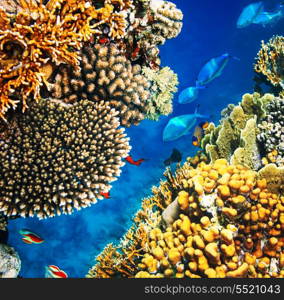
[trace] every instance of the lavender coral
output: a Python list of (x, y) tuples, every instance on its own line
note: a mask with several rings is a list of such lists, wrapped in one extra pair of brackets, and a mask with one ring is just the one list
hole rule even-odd
[(42, 100), (38, 103), (31, 105), (28, 112), (18, 117), (15, 124), (10, 126), (6, 137), (0, 139), (1, 150), (0, 159), (0, 183), (1, 187), (0, 194), (0, 209), (6, 216), (32, 216), (37, 215), (40, 219), (64, 213), (70, 213), (75, 209), (86, 207), (102, 198), (100, 193), (109, 191), (111, 187), (110, 182), (114, 181), (120, 174), (120, 169), (123, 165), (122, 158), (128, 155), (130, 147), (123, 129), (119, 129), (118, 113), (112, 109), (104, 102), (92, 103), (86, 100), (72, 105), (65, 104), (57, 100)]

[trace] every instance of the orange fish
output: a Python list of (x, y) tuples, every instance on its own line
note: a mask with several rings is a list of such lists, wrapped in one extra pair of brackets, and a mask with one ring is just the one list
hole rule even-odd
[(138, 166), (143, 162), (146, 160), (144, 159), (140, 159), (136, 161), (135, 162), (131, 156), (127, 156), (125, 159), (128, 163)]
[(192, 145), (197, 147), (201, 147), (200, 146), (201, 141), (204, 136), (205, 129), (208, 127), (209, 123), (206, 121), (207, 122), (202, 122), (198, 124), (195, 128), (192, 138)]
[(100, 196), (101, 194), (104, 198), (109, 199), (110, 197), (110, 192), (100, 192)]

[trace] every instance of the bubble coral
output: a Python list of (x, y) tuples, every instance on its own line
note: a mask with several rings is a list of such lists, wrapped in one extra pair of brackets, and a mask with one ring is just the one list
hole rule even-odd
[(264, 75), (269, 82), (273, 85), (276, 86), (280, 85), (283, 90), (284, 86), (284, 37), (275, 35), (271, 38), (268, 43), (265, 44), (262, 40), (262, 46), (256, 58), (255, 71)]
[(136, 64), (132, 65), (130, 61), (117, 49), (115, 45), (96, 45), (92, 47), (84, 47), (82, 50), (82, 56), (81, 71), (76, 71), (70, 70), (67, 66), (63, 66), (56, 76), (53, 91), (53, 96), (58, 99), (64, 99), (70, 103), (73, 103), (82, 99), (88, 99), (91, 101), (98, 101), (103, 100), (109, 105), (119, 111), (120, 120), (122, 125), (129, 126), (132, 124), (137, 124), (144, 119), (146, 101), (150, 96), (149, 90), (150, 84), (142, 73), (140, 65)]
[(33, 103), (28, 111), (17, 118), (16, 123), (9, 127), (8, 136), (0, 140), (1, 149), (0, 160), (0, 183), (1, 187), (0, 194), (0, 210), (7, 216), (19, 216), (26, 217), (35, 215), (40, 218), (44, 218), (65, 213), (70, 214), (73, 210), (88, 206), (102, 198), (99, 192), (106, 192), (111, 188), (110, 183), (120, 175), (120, 169), (124, 164), (122, 158), (127, 156), (130, 148), (123, 128), (119, 129), (119, 122), (116, 111), (103, 102), (93, 103), (85, 100), (72, 105), (65, 104), (57, 100), (42, 100), (37, 103)]
[(40, 97), (40, 87), (45, 84), (48, 88), (47, 78), (51, 75), (53, 65), (57, 65), (61, 63), (66, 63), (72, 65), (77, 71), (79, 67), (79, 56), (78, 51), (82, 47), (82, 43), (89, 40), (93, 34), (102, 34), (100, 26), (104, 24), (110, 24), (112, 29), (111, 34), (116, 38), (121, 38), (125, 30), (123, 15), (114, 12), (114, 7), (110, 4), (106, 4), (102, 7), (97, 9), (87, 0), (50, 0), (45, 5), (36, 1), (18, 0), (19, 4), (14, 14), (10, 14), (1, 8), (0, 13), (1, 18), (0, 25), (0, 73), (1, 77), (0, 82), (0, 117), (4, 118), (6, 112), (11, 108), (15, 109), (20, 101), (23, 112), (28, 107), (27, 100), (30, 95), (37, 101)]
[[(284, 242), (283, 238), (284, 220), (284, 197), (268, 190), (266, 178), (259, 179), (258, 173), (240, 165), (231, 165), (224, 159), (218, 159), (213, 164), (200, 163), (195, 169), (186, 163), (173, 174), (168, 170), (165, 174), (168, 181), (161, 182), (160, 186), (153, 189), (153, 196), (144, 200), (141, 209), (134, 218), (134, 228), (127, 241), (117, 246), (109, 246), (99, 256), (99, 261), (89, 272), (87, 277), (134, 277), (139, 278), (152, 277), (201, 278), (248, 277), (253, 278), (284, 277)], [(176, 216), (171, 223), (166, 223), (161, 217), (163, 213), (170, 209)], [(137, 255), (130, 262), (128, 254), (133, 253), (134, 249), (129, 247), (135, 247)], [(107, 272), (105, 265), (112, 265), (111, 273)], [(177, 200), (178, 207), (170, 205)], [(112, 249), (112, 255), (108, 256), (108, 249)], [(138, 231), (138, 227), (143, 227), (144, 231)]]

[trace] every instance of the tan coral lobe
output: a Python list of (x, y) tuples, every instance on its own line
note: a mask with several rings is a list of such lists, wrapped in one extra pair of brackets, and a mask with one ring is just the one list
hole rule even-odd
[(9, 129), (8, 137), (0, 140), (1, 148), (0, 163), (1, 167), (0, 182), (1, 186), (0, 195), (0, 209), (7, 216), (36, 216), (44, 218), (63, 213), (71, 214), (73, 210), (88, 206), (102, 198), (99, 192), (108, 192), (111, 187), (110, 182), (114, 181), (120, 174), (120, 169), (124, 164), (121, 159), (127, 156), (130, 149), (128, 139), (124, 133), (124, 129), (119, 129), (118, 113), (103, 102), (93, 103), (86, 100), (72, 105), (65, 104), (60, 101), (42, 100), (38, 103), (31, 105), (29, 111), (18, 118), (17, 123)]

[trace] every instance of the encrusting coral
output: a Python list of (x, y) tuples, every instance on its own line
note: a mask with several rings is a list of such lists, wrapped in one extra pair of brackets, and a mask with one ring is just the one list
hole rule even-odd
[(178, 278), (187, 277), (194, 278), (207, 277), (211, 278), (236, 277), (264, 278), (273, 277), (284, 277), (284, 241), (283, 237), (284, 221), (284, 197), (279, 194), (271, 192), (264, 177), (260, 178), (258, 173), (240, 165), (229, 165), (225, 159), (217, 159), (214, 163), (208, 164), (202, 162), (195, 169), (186, 163), (173, 174), (168, 170), (165, 174), (168, 181), (161, 182), (160, 186), (153, 189), (153, 196), (144, 200), (140, 211), (135, 215), (133, 227), (129, 230), (118, 246), (108, 245), (105, 249), (97, 258), (98, 263), (88, 271), (87, 277), (97, 277), (101, 278), (116, 277), (174, 277)]
[(266, 78), (272, 85), (276, 86), (280, 85), (283, 90), (284, 86), (284, 37), (275, 35), (271, 38), (268, 43), (265, 44), (262, 40), (262, 46), (258, 54), (256, 59), (255, 70), (258, 73), (263, 74)]
[(104, 100), (107, 104), (116, 109), (119, 113), (121, 124), (128, 127), (132, 124), (137, 124), (144, 119), (146, 101), (150, 96), (149, 88), (150, 84), (142, 74), (140, 65), (136, 64), (132, 65), (130, 61), (125, 56), (121, 55), (115, 45), (99, 45), (89, 46), (82, 49), (82, 57), (81, 70), (76, 72), (65, 66), (60, 69), (55, 78), (54, 89), (53, 96), (58, 99), (63, 99), (69, 103), (73, 103), (82, 99), (87, 99), (94, 102)]
[(7, 137), (0, 139), (1, 152), (0, 157), (0, 200), (0, 210), (7, 216), (31, 216), (36, 215), (40, 218), (49, 217), (63, 213), (71, 214), (73, 210), (88, 206), (103, 198), (99, 193), (110, 191), (110, 182), (114, 181), (120, 174), (120, 169), (124, 164), (122, 158), (126, 157), (130, 149), (129, 143), (123, 128), (118, 128), (119, 122), (116, 111), (103, 102), (93, 103), (85, 100), (72, 105), (49, 99), (32, 104), (27, 112), (17, 118), (14, 125), (10, 126)]

